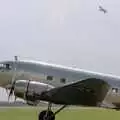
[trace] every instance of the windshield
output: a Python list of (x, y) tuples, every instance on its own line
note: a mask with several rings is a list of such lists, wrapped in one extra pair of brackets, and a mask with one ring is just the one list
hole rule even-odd
[(0, 69), (6, 69), (10, 70), (12, 68), (10, 64), (0, 64)]

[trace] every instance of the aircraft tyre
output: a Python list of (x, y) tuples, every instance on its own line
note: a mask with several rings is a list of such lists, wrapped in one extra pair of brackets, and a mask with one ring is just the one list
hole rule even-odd
[(55, 116), (53, 112), (51, 111), (43, 110), (45, 111), (40, 112), (38, 118), (39, 116), (38, 120), (55, 120)]

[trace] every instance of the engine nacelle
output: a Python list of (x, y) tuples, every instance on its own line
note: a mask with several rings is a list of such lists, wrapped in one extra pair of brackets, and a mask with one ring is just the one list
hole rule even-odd
[(14, 94), (15, 96), (23, 99), (29, 102), (35, 103), (35, 105), (38, 101), (35, 97), (35, 95), (41, 95), (41, 93), (50, 89), (55, 88), (53, 86), (43, 83), (35, 81), (25, 80), (17, 80), (14, 87)]

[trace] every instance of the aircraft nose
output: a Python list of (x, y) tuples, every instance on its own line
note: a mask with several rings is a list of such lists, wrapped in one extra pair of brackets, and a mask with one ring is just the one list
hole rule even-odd
[(3, 87), (11, 83), (12, 78), (12, 74), (10, 72), (2, 71), (1, 69), (0, 74), (0, 86)]

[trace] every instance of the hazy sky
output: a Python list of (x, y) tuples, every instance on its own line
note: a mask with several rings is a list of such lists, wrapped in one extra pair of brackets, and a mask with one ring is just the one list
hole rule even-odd
[[(60, 64), (70, 66), (75, 66), (81, 68), (99, 72), (117, 74), (115, 75), (120, 75), (120, 4), (119, 0), (74, 0), (16, 0), (0, 0), (0, 37), (1, 45), (0, 49), (1, 53), (0, 58), (2, 60), (9, 59), (13, 59), (13, 56), (16, 55), (20, 56), (20, 59), (33, 59), (40, 60), (52, 63)], [(107, 14), (101, 13), (103, 12), (98, 11), (98, 6), (99, 4), (109, 11)]]

